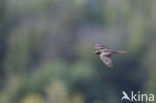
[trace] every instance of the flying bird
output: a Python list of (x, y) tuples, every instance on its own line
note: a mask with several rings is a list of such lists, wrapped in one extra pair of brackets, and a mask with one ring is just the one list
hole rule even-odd
[(113, 67), (113, 65), (112, 61), (111, 56), (115, 54), (123, 54), (128, 52), (126, 51), (116, 51), (112, 50), (109, 48), (101, 44), (96, 44), (95, 46), (95, 50), (96, 48), (95, 54), (99, 55), (100, 59), (109, 67)]

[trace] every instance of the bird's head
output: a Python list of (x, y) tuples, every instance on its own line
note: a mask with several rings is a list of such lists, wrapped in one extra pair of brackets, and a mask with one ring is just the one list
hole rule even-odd
[(100, 44), (96, 44), (95, 47), (96, 50), (101, 49), (105, 48), (104, 47), (104, 45)]

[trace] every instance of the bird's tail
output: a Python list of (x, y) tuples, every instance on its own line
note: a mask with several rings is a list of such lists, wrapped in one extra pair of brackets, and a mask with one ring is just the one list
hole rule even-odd
[(113, 51), (113, 54), (123, 54), (127, 53), (127, 51)]
[(117, 51), (117, 53), (123, 54), (127, 53), (127, 51)]

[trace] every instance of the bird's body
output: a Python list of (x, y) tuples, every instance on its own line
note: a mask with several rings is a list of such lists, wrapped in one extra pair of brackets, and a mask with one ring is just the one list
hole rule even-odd
[(95, 47), (96, 51), (95, 52), (98, 56), (99, 54), (100, 59), (109, 67), (112, 67), (113, 65), (111, 58), (112, 55), (116, 54), (120, 54), (127, 53), (126, 51), (114, 51), (105, 46), (101, 44), (96, 44)]

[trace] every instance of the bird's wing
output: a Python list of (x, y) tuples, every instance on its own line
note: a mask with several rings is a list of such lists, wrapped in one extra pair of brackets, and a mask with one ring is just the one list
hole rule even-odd
[(100, 56), (101, 60), (109, 67), (112, 67), (113, 65), (111, 58), (107, 56), (101, 55)]

